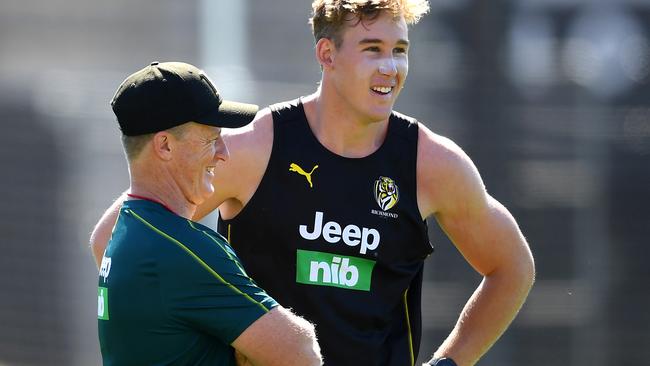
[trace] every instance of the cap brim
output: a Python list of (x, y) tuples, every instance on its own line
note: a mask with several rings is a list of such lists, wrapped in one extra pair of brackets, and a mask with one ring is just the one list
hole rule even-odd
[(259, 109), (258, 105), (229, 101), (223, 101), (219, 107), (218, 110), (212, 113), (204, 119), (197, 122), (225, 128), (236, 128), (244, 126), (251, 122)]

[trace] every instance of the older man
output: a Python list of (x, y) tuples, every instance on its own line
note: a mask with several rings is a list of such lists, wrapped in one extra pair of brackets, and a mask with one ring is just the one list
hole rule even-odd
[(205, 74), (194, 66), (183, 63), (154, 63), (126, 78), (117, 91), (112, 103), (120, 127), (130, 175), (130, 190), (117, 218), (112, 237), (101, 260), (98, 293), (99, 337), (104, 365), (236, 365), (235, 349), (242, 362), (263, 365), (321, 365), (320, 352), (312, 325), (281, 306), (249, 278), (234, 251), (223, 237), (208, 228), (190, 220), (197, 206), (213, 193), (214, 170), (216, 165), (228, 159), (228, 150), (220, 135), (222, 127), (238, 127), (250, 122), (257, 110), (256, 106), (224, 101)]

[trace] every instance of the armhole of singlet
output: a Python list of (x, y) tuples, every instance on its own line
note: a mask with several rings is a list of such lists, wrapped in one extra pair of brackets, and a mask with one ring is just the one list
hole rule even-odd
[[(302, 110), (302, 100), (299, 98), (290, 101), (273, 104), (268, 107), (271, 111), (272, 125), (273, 136), (272, 134), (272, 145), (267, 164), (261, 179), (254, 193), (237, 215), (230, 219), (220, 219), (227, 228), (227, 238), (230, 242), (230, 225), (237, 222), (239, 218), (245, 216), (250, 206), (254, 205), (257, 198), (260, 194), (261, 190), (265, 189), (269, 176), (269, 172), (272, 168), (274, 161), (274, 156), (278, 154), (278, 141), (282, 138), (279, 132), (281, 121), (291, 117), (293, 114)], [(288, 114), (285, 115), (281, 114), (285, 110)]]
[[(410, 153), (412, 158), (411, 159), (409, 170), (411, 176), (414, 195), (413, 197), (414, 201), (414, 206), (423, 225), (423, 232), (421, 233), (424, 247), (423, 249), (427, 256), (433, 253), (434, 247), (429, 238), (428, 231), (428, 225), (427, 220), (421, 218), (421, 213), (418, 201), (418, 185), (417, 178), (418, 158), (419, 136), (420, 123), (417, 119), (411, 118), (407, 118), (401, 117), (405, 119), (408, 124), (407, 128), (409, 131), (406, 135), (409, 142), (413, 141), (413, 143), (408, 146), (413, 146), (413, 150)], [(411, 132), (412, 127), (415, 131)]]
[[(400, 134), (406, 146), (411, 148), (407, 153), (409, 157), (407, 161), (408, 166), (405, 174), (409, 180), (409, 186), (406, 192), (413, 192), (414, 206), (418, 213), (419, 217), (421, 217), (421, 212), (418, 204), (417, 189), (417, 167), (419, 136), (419, 121), (411, 117), (408, 117), (398, 112), (393, 112), (391, 116), (391, 125), (399, 125), (397, 126), (389, 126), (389, 129), (393, 129), (398, 134)], [(404, 131), (397, 131), (401, 129)]]
[[(417, 178), (418, 160), (419, 136), (420, 122), (416, 120), (413, 121), (413, 126), (415, 130), (414, 135), (414, 147), (412, 169), (411, 169), (413, 176), (412, 175), (413, 182), (413, 186), (415, 194), (415, 206), (417, 210), (419, 216), (422, 217), (418, 199), (418, 183)], [(425, 219), (422, 220), (426, 223)]]

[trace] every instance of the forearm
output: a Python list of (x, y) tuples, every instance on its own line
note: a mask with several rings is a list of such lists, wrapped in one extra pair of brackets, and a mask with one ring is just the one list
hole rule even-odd
[(322, 359), (320, 349), (316, 337), (314, 326), (306, 320), (295, 315), (288, 309), (278, 306), (257, 320), (242, 333), (232, 344), (236, 351), (238, 365), (246, 366), (250, 365), (287, 366), (291, 365), (302, 366), (315, 366), (322, 365)]
[(479, 359), (494, 344), (507, 328), (514, 318), (524, 302), (532, 285), (534, 278), (534, 269), (531, 261), (530, 265), (522, 265), (516, 270), (495, 272), (485, 277), (465, 306), (456, 325), (448, 337), (435, 353), (434, 357), (452, 357), (459, 366), (465, 366), (474, 365)]

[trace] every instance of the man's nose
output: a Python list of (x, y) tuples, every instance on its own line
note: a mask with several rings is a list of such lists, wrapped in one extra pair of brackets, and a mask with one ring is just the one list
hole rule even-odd
[(380, 63), (379, 68), (379, 73), (383, 75), (392, 76), (396, 74), (397, 72), (397, 68), (395, 60), (391, 57), (384, 60)]
[(216, 148), (215, 155), (215, 159), (218, 160), (225, 161), (229, 159), (229, 151), (227, 146), (222, 138), (221, 137), (218, 141)]

